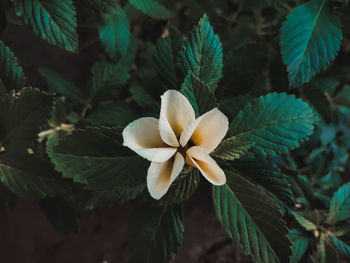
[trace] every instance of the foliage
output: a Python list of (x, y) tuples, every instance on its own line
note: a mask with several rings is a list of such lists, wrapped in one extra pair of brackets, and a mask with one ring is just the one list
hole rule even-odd
[[(80, 0), (0, 0), (0, 212), (13, 206), (18, 198), (37, 199), (48, 220), (59, 232), (78, 234), (79, 225), (76, 219), (81, 211), (94, 210), (117, 203), (127, 203), (134, 208), (131, 215), (126, 253), (127, 262), (169, 262), (174, 259), (183, 239), (182, 206), (204, 183), (199, 171), (187, 165), (159, 201), (152, 200), (146, 189), (148, 162), (135, 154), (123, 145), (122, 129), (138, 118), (146, 116), (159, 117), (161, 94), (170, 89), (180, 91), (188, 100), (198, 117), (218, 107), (229, 119), (229, 131), (210, 156), (225, 172), (226, 184), (212, 187), (213, 204), (220, 224), (237, 246), (255, 262), (342, 262), (350, 259), (350, 185), (349, 181), (350, 123), (350, 9), (348, 0), (264, 1), (255, 0), (181, 1), (147, 0)], [(36, 65), (22, 53), (23, 43), (11, 36), (11, 30), (22, 25), (33, 32), (33, 43), (44, 50)]]

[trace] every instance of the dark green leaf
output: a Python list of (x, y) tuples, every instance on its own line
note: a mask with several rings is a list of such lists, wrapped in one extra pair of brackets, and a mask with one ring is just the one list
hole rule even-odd
[(327, 0), (312, 0), (297, 7), (287, 18), (281, 29), (281, 50), (284, 62), (288, 67), (290, 87), (297, 87), (309, 81), (318, 73), (326, 69), (331, 61), (335, 58), (340, 48), (342, 37), (342, 33), (338, 17), (333, 12), (331, 2)]
[(291, 263), (297, 263), (301, 260), (305, 253), (310, 243), (309, 239), (305, 236), (303, 234), (300, 230), (296, 229), (292, 229), (288, 235), (290, 239), (291, 239), (293, 243), (292, 248), (292, 252)]
[(294, 213), (294, 216), (295, 218), (298, 222), (305, 230), (310, 231), (317, 230), (317, 223), (318, 219), (316, 214), (311, 211), (306, 211), (304, 212), (298, 212)]
[(130, 41), (130, 37), (131, 35), (129, 21), (124, 10), (120, 8), (116, 8), (112, 13), (106, 13), (102, 15), (102, 22), (98, 29), (99, 29), (99, 35), (101, 42), (104, 47), (106, 51), (112, 59), (116, 59), (118, 54), (125, 55), (128, 49)]
[(74, 6), (72, 0), (14, 0), (15, 8), (17, 15), (23, 17), (25, 22), (31, 27), (34, 33), (50, 43), (72, 52), (77, 52), (78, 48), (78, 36), (76, 30), (77, 26), (76, 15), (76, 11)]
[(291, 254), (290, 242), (287, 236), (288, 230), (285, 223), (282, 219), (282, 215), (272, 200), (257, 186), (239, 175), (225, 170), (227, 181), (226, 186), (213, 186), (213, 198), (218, 218), (224, 228), (235, 241), (239, 243), (244, 252), (252, 256), (255, 262), (267, 263), (282, 262), (289, 262), (289, 258)]
[(137, 9), (150, 16), (157, 19), (169, 19), (175, 16), (175, 13), (167, 8), (158, 3), (156, 0), (129, 0), (129, 2), (137, 8)]
[(327, 220), (330, 223), (336, 223), (343, 220), (350, 218), (350, 183), (348, 183), (339, 188), (337, 192), (335, 192), (330, 205), (329, 214)]
[(215, 158), (216, 157), (226, 160), (233, 160), (238, 159), (248, 152), (248, 151), (254, 144), (254, 142), (248, 141), (243, 140), (245, 139), (241, 139), (238, 137), (231, 137), (221, 142), (217, 148), (216, 148), (212, 154)]
[(14, 90), (18, 91), (24, 87), (26, 80), (21, 66), (19, 66), (17, 59), (7, 46), (0, 40), (0, 66), (1, 64), (0, 71), (0, 92), (5, 93), (9, 91)]
[(85, 7), (98, 13), (102, 13), (113, 12), (114, 9), (119, 6), (119, 0), (102, 0), (104, 1), (98, 0), (79, 0), (79, 4), (80, 4)]
[(33, 146), (38, 136), (38, 134), (42, 126), (47, 124), (47, 120), (49, 119), (53, 106), (53, 96), (35, 89), (29, 88), (24, 88), (19, 94), (11, 93), (0, 98), (0, 143), (5, 149), (5, 151), (22, 151)]
[(302, 141), (306, 140), (309, 135), (313, 133), (313, 127), (317, 119), (310, 107), (300, 99), (296, 99), (294, 95), (288, 95), (284, 93), (272, 93), (257, 99), (253, 102), (246, 105), (237, 115), (230, 125), (229, 136), (236, 136), (242, 140), (254, 143), (253, 149), (264, 156), (269, 155), (274, 155), (287, 152), (298, 147)]
[(208, 86), (201, 81), (190, 72), (188, 76), (186, 77), (184, 82), (182, 85), (181, 91), (187, 98), (191, 104), (195, 112), (197, 117), (209, 111), (217, 106), (214, 94), (210, 91)]
[(334, 237), (330, 237), (334, 245), (343, 256), (349, 259), (350, 257), (350, 245), (345, 242), (341, 240), (341, 238)]
[(151, 107), (158, 104), (157, 103), (157, 102), (152, 96), (146, 88), (139, 83), (135, 82), (131, 84), (130, 91), (130, 92), (134, 100), (140, 107), (145, 108)]
[(182, 223), (182, 210), (180, 205), (168, 206), (157, 206), (149, 204), (141, 204), (136, 206), (129, 229), (127, 257), (127, 263), (166, 263), (173, 259), (178, 249), (182, 242), (184, 229)]
[(208, 18), (205, 14), (199, 22), (198, 26), (193, 31), (180, 54), (183, 68), (186, 76), (191, 72), (196, 77), (209, 86), (210, 91), (214, 91), (222, 77), (223, 57), (222, 45), (219, 39), (218, 35), (214, 34), (214, 31), (209, 22)]

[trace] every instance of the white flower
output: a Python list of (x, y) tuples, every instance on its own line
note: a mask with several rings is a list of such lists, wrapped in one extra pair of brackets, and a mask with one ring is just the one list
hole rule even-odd
[(211, 183), (215, 185), (221, 185), (225, 184), (226, 180), (225, 174), (215, 161), (209, 154), (217, 147), (224, 137), (228, 129), (228, 120), (226, 116), (216, 108), (215, 108), (196, 119), (194, 111), (186, 97), (176, 90), (168, 90), (161, 98), (161, 110), (159, 120), (151, 117), (146, 117), (138, 119), (128, 125), (123, 132), (124, 145), (128, 147), (141, 156), (152, 162), (148, 170), (147, 180), (147, 184), (149, 192), (153, 198), (158, 199), (165, 195), (172, 183), (179, 175), (185, 165), (191, 166), (197, 168), (206, 179)]

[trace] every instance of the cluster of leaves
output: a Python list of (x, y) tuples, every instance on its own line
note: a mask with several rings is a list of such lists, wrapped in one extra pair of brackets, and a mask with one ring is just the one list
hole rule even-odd
[[(178, 89), (188, 98), (198, 116), (217, 106), (230, 118), (228, 134), (212, 155), (225, 171), (227, 182), (224, 186), (212, 186), (213, 203), (219, 221), (230, 237), (256, 262), (334, 262), (350, 257), (349, 218), (350, 185), (344, 175), (349, 171), (348, 156), (350, 148), (350, 69), (347, 64), (350, 48), (350, 9), (348, 1), (315, 0), (303, 1), (270, 0), (170, 1), (146, 0), (79, 0), (1, 0), (0, 38), (10, 22), (25, 24), (39, 37), (51, 44), (72, 53), (88, 48), (99, 54), (84, 87), (50, 68), (37, 69), (48, 86), (36, 88), (29, 87), (31, 80), (25, 78), (21, 63), (4, 43), (0, 40), (0, 180), (0, 208), (5, 209), (18, 197), (38, 199), (49, 220), (60, 230), (66, 233), (79, 231), (74, 214), (83, 210), (91, 210), (115, 203), (132, 201), (134, 208), (128, 239), (127, 262), (168, 262), (173, 259), (183, 239), (182, 205), (200, 185), (200, 176), (196, 170), (183, 171), (160, 201), (151, 200), (145, 188), (148, 163), (122, 145), (121, 130), (130, 122), (141, 116), (159, 116), (159, 97), (166, 89)], [(97, 33), (92, 43), (79, 43), (79, 26)]]

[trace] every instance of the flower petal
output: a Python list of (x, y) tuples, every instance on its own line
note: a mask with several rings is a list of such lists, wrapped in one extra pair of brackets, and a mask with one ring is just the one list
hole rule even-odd
[(222, 169), (221, 169), (213, 158), (209, 156), (209, 155), (205, 150), (200, 147), (194, 146), (187, 150), (187, 157), (190, 159), (186, 162), (191, 165), (193, 165), (194, 164), (196, 168), (198, 168), (204, 177), (210, 182), (215, 185), (222, 185), (226, 183), (226, 178), (225, 174)]
[(162, 163), (158, 163), (152, 162), (148, 170), (147, 180), (147, 184), (148, 190), (150, 194), (153, 198), (158, 200), (164, 195), (165, 195), (168, 190), (170, 186), (182, 171), (185, 162), (183, 156), (179, 153), (177, 153), (174, 158)]
[(160, 136), (159, 129), (159, 122), (157, 119), (149, 117), (145, 117), (136, 120), (128, 125), (123, 131), (123, 137), (124, 141), (123, 145), (128, 147), (134, 151), (141, 156), (151, 161), (156, 162), (164, 162), (170, 159), (175, 153), (177, 149), (169, 147), (163, 142)]
[(225, 136), (227, 132), (229, 123), (227, 118), (221, 111), (215, 108), (210, 111), (204, 114), (191, 123), (182, 133), (180, 139), (180, 143), (183, 147), (187, 144), (190, 138), (194, 145), (199, 146), (204, 149), (209, 153), (213, 151), (219, 144)]
[(195, 114), (193, 109), (187, 98), (179, 92), (175, 90), (168, 90), (161, 97), (161, 104), (160, 121), (159, 126), (161, 137), (166, 144), (176, 147), (180, 146), (179, 145), (178, 139), (183, 131), (191, 122), (195, 120)]

